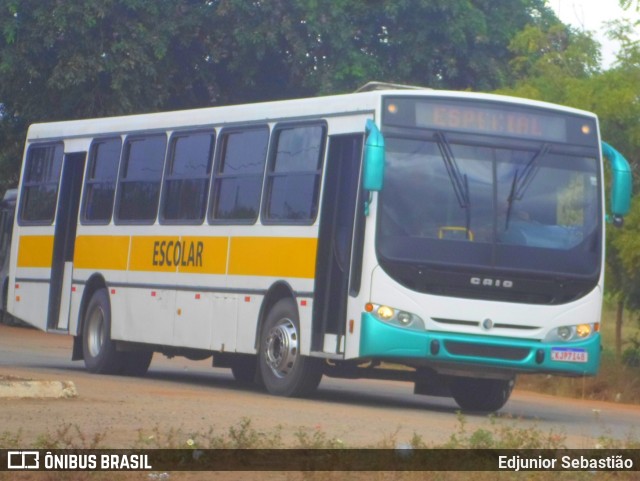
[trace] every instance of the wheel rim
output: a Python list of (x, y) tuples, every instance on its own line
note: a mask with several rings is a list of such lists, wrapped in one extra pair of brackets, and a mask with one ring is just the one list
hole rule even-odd
[(105, 334), (104, 323), (104, 313), (101, 307), (97, 307), (92, 312), (87, 325), (87, 345), (89, 353), (92, 357), (97, 357), (100, 353), (103, 347)]
[(298, 335), (294, 323), (289, 319), (285, 318), (280, 321), (270, 329), (265, 340), (264, 350), (266, 359), (266, 363), (275, 376), (282, 378), (286, 377), (294, 367), (298, 356)]

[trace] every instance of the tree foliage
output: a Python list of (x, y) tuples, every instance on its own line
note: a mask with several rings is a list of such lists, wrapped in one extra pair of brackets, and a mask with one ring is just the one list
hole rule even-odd
[(455, 89), (493, 90), (511, 80), (509, 41), (527, 25), (546, 25), (558, 21), (542, 0), (380, 0), (359, 3), (347, 0), (170, 0), (3, 0), (0, 4), (0, 102), (2, 106), (0, 137), (3, 147), (0, 157), (5, 183), (15, 181), (25, 127), (33, 122), (144, 112), (351, 91), (367, 81), (377, 79)]
[(208, 101), (208, 85), (211, 77), (206, 77), (206, 52), (208, 45), (202, 38), (202, 18), (206, 18), (206, 4), (186, 1), (160, 0), (149, 1), (93, 0), (70, 2), (47, 0), (15, 0), (6, 2), (1, 20), (1, 30), (4, 34), (0, 47), (2, 52), (0, 96), (7, 112), (31, 120), (48, 120), (119, 114), (143, 110), (155, 110), (173, 102), (186, 105)]

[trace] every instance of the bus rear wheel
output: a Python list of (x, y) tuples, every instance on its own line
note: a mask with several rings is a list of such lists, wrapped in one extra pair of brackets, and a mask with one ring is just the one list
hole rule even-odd
[(303, 396), (308, 395), (316, 389), (322, 377), (321, 360), (305, 356), (300, 353), (300, 334), (298, 313), (296, 304), (290, 297), (279, 301), (271, 308), (265, 320), (260, 339), (259, 367), (263, 382), (268, 392), (275, 395), (286, 396)]
[(493, 412), (498, 410), (504, 406), (508, 400), (513, 389), (515, 383), (513, 379), (493, 379), (454, 377), (449, 381), (449, 389), (454, 399), (463, 410), (475, 412)]
[(127, 376), (140, 377), (145, 375), (148, 371), (153, 355), (153, 351), (147, 350), (139, 350), (119, 353), (122, 357), (123, 366), (122, 369), (122, 373)]
[(121, 353), (116, 350), (116, 346), (111, 337), (111, 317), (110, 302), (107, 290), (102, 288), (95, 291), (91, 298), (84, 317), (82, 339), (84, 363), (88, 371), (97, 374), (116, 374), (122, 372), (124, 365), (124, 358)]

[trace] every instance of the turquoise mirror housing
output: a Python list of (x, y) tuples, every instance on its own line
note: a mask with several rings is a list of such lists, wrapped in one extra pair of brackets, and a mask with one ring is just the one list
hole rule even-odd
[(630, 166), (627, 160), (614, 148), (605, 142), (602, 142), (602, 153), (609, 161), (611, 167), (612, 177), (612, 182), (610, 200), (610, 207), (612, 215), (616, 218), (621, 218), (629, 212), (632, 192), (632, 174)]
[(372, 119), (368, 119), (366, 123), (366, 128), (367, 136), (365, 144), (363, 174), (363, 188), (370, 191), (379, 191), (383, 188), (385, 159), (385, 142), (383, 136)]

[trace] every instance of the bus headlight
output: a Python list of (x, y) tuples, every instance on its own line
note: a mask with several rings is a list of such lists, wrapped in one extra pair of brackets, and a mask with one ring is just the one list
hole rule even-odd
[(592, 324), (585, 323), (577, 325), (563, 326), (551, 330), (544, 339), (545, 342), (556, 342), (560, 341), (569, 342), (583, 340), (589, 338), (595, 333), (599, 331), (599, 324), (597, 323)]
[(384, 306), (379, 306), (377, 310), (375, 311), (377, 316), (378, 317), (382, 320), (387, 321), (391, 320), (395, 315), (395, 313), (393, 309), (387, 306), (382, 305)]
[(582, 338), (586, 338), (590, 336), (592, 332), (592, 328), (591, 325), (587, 324), (581, 324), (577, 326), (576, 327), (576, 333), (577, 337)]
[(425, 330), (424, 322), (420, 317), (408, 312), (396, 309), (392, 307), (384, 305), (379, 305), (371, 303), (367, 303), (365, 306), (365, 311), (373, 314), (378, 319), (384, 322), (394, 325), (415, 330)]

